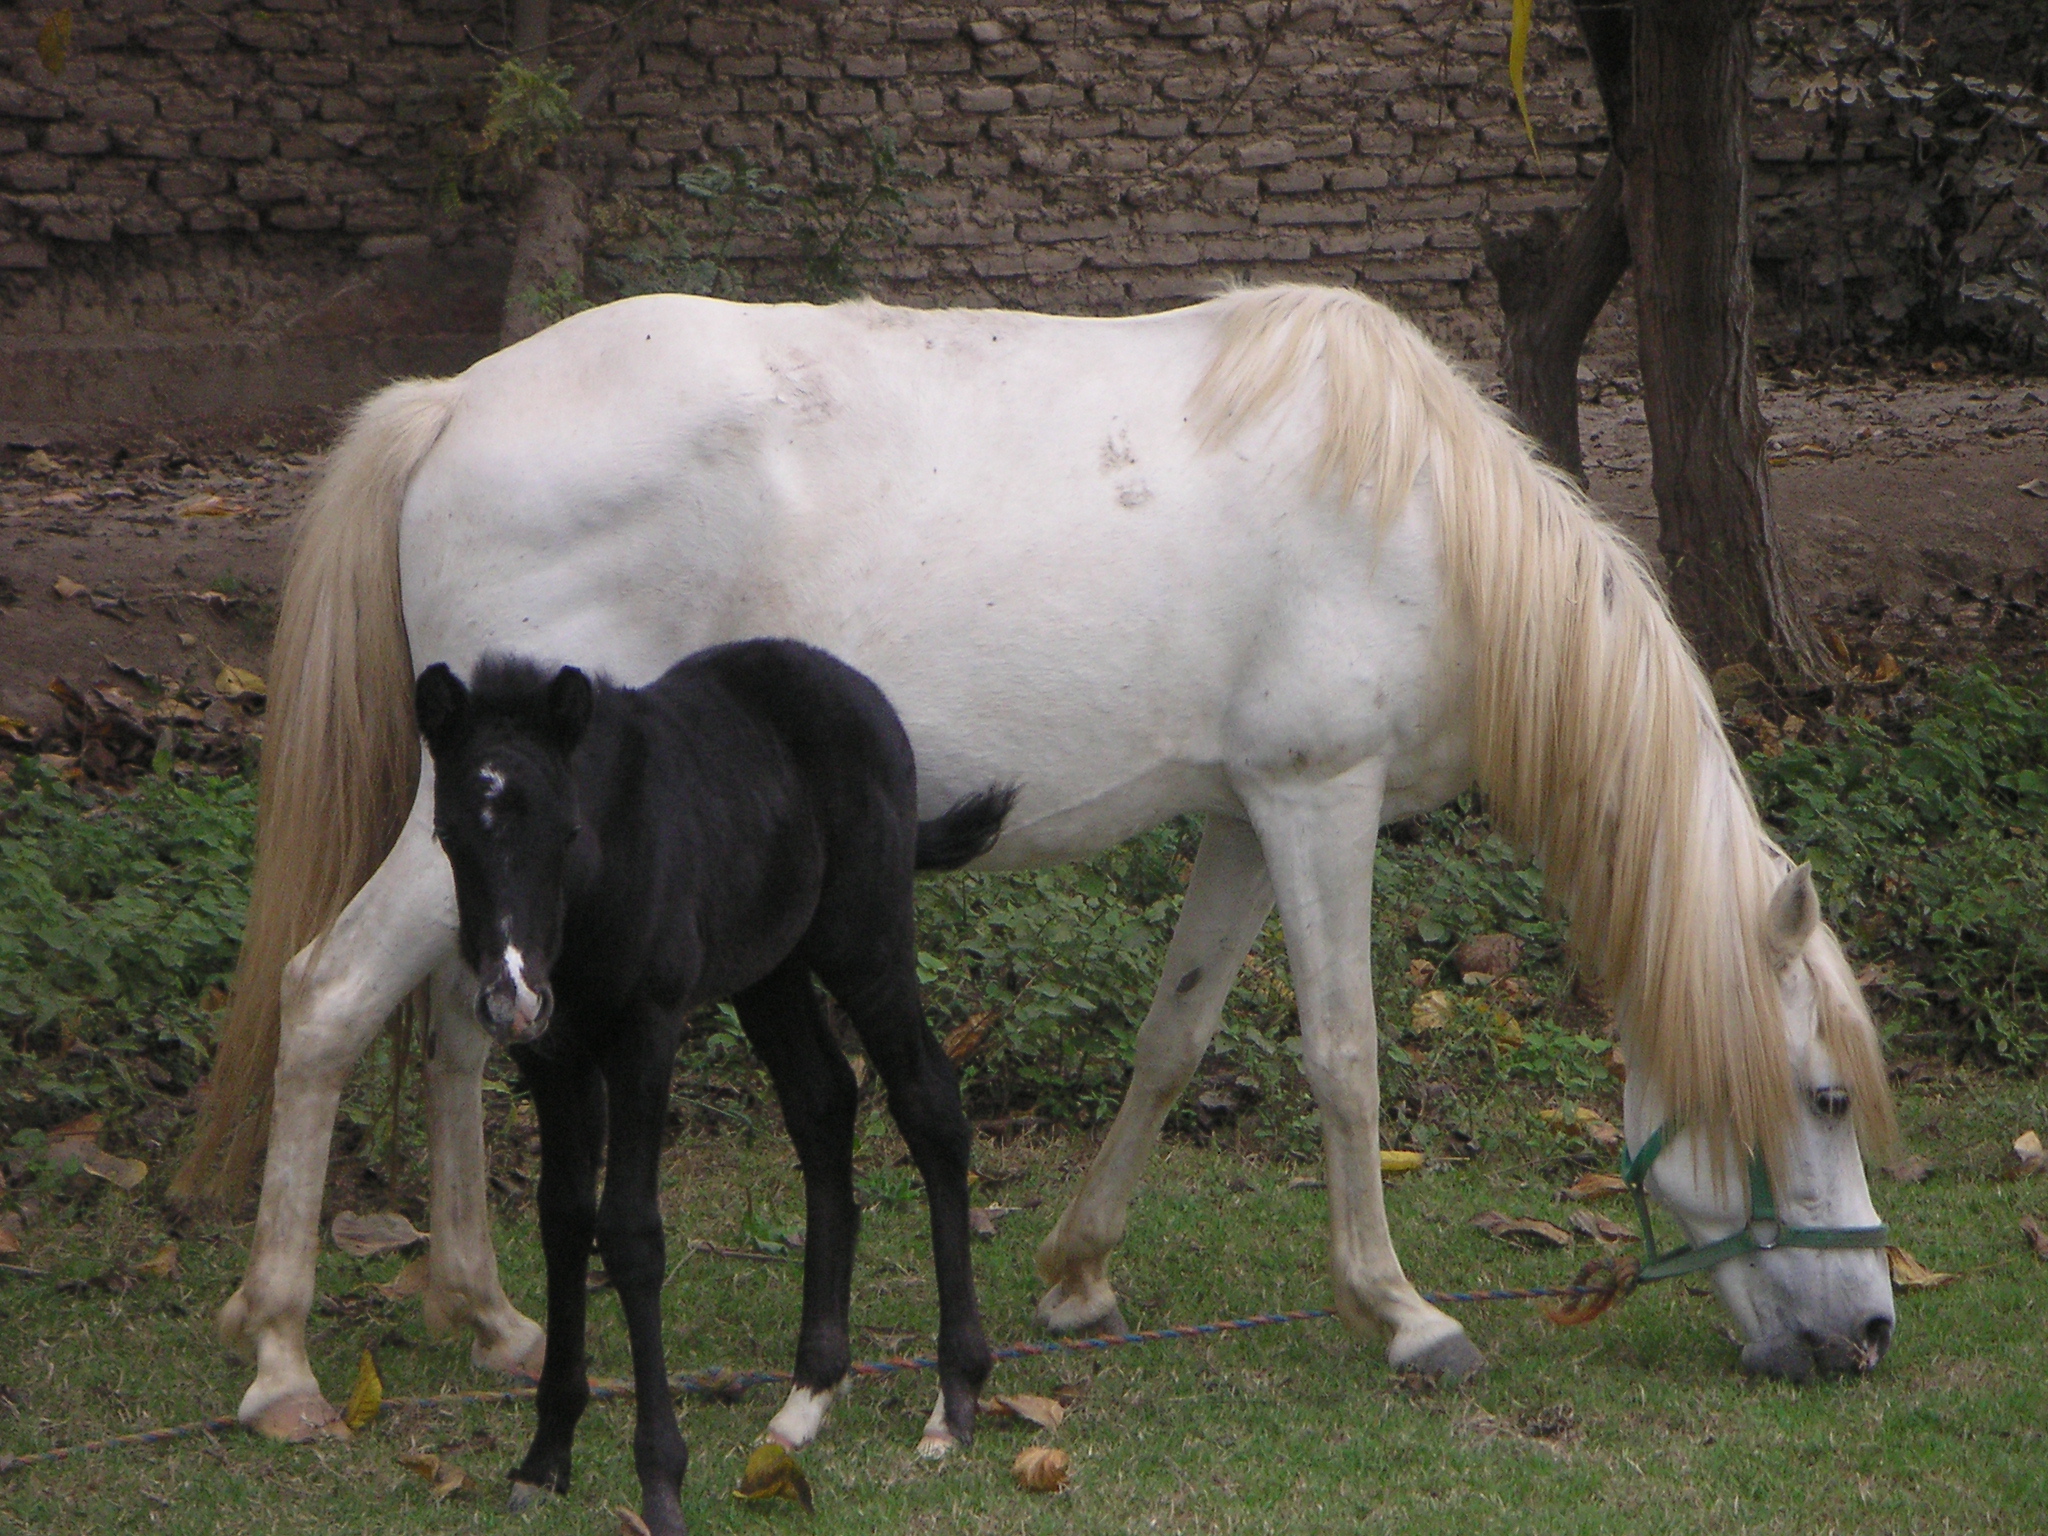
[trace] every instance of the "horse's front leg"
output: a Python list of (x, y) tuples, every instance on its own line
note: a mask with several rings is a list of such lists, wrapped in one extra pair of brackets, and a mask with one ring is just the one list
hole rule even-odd
[(305, 1354), (304, 1323), (312, 1304), (321, 1207), (334, 1117), (345, 1078), (392, 1010), (454, 947), (455, 915), (452, 877), (430, 834), (430, 803), (424, 815), (418, 805), (390, 855), (322, 937), (293, 958), (283, 977), (279, 1053), (264, 1179), (247, 1275), (219, 1316), (221, 1336), (230, 1347), (256, 1355), (257, 1374), (237, 1410), (240, 1421), (271, 1437), (292, 1440), (347, 1433), (321, 1392)]
[(1102, 1148), (1052, 1233), (1041, 1244), (1035, 1261), (1041, 1278), (1051, 1284), (1036, 1307), (1039, 1323), (1055, 1332), (1123, 1332), (1124, 1324), (1107, 1272), (1107, 1257), (1124, 1236), (1129, 1205), (1167, 1113), (1199, 1065), (1218, 1026), (1226, 996), (1271, 907), (1274, 896), (1257, 836), (1244, 821), (1212, 815), (1206, 823), (1190, 884), (1153, 1001), (1139, 1033), (1130, 1088)]
[(1337, 1310), (1356, 1329), (1372, 1318), (1392, 1331), (1387, 1357), (1393, 1366), (1456, 1381), (1483, 1369), (1483, 1359), (1457, 1322), (1422, 1299), (1403, 1273), (1388, 1231), (1378, 1153), (1379, 1094), (1375, 1013), (1370, 964), (1372, 875), (1384, 779), (1384, 765), (1370, 761), (1343, 775), (1315, 782), (1281, 776), (1238, 785), (1259, 836), (1277, 893), (1302, 1025), (1304, 1065), (1322, 1117), (1331, 1221), (1331, 1259)]
[(448, 1331), (467, 1325), (473, 1329), (472, 1362), (479, 1367), (538, 1378), (545, 1355), (545, 1334), (540, 1325), (514, 1309), (501, 1286), (490, 1235), (480, 1085), (490, 1041), (473, 1014), (474, 978), (458, 962), (442, 966), (432, 985), (425, 1057), (430, 1175), (430, 1223), (433, 1236), (424, 1309), (431, 1329)]

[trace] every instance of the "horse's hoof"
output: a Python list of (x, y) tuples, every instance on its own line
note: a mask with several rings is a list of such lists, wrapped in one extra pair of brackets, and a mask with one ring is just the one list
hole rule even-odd
[(553, 1490), (544, 1485), (524, 1482), (515, 1478), (511, 1482), (507, 1504), (508, 1512), (516, 1514), (525, 1512), (553, 1497)]
[(1070, 1297), (1060, 1285), (1055, 1286), (1042, 1297), (1035, 1311), (1036, 1322), (1047, 1332), (1057, 1336), (1095, 1336), (1130, 1332), (1113, 1293), (1109, 1292), (1105, 1306), (1100, 1298)]
[(351, 1435), (336, 1409), (317, 1392), (296, 1394), (275, 1400), (246, 1422), (248, 1428), (269, 1439), (296, 1444), (326, 1439), (347, 1440)]
[(916, 1453), (919, 1460), (934, 1463), (945, 1459), (956, 1447), (958, 1442), (950, 1432), (941, 1434), (928, 1432), (921, 1437)]
[(472, 1347), (472, 1366), (478, 1369), (500, 1372), (527, 1382), (537, 1382), (544, 1364), (546, 1351), (546, 1332), (522, 1316), (517, 1321), (526, 1325), (513, 1336), (486, 1347), (480, 1338)]
[(1441, 1384), (1456, 1385), (1472, 1379), (1486, 1369), (1486, 1359), (1461, 1329), (1444, 1335), (1410, 1357), (1393, 1362), (1397, 1369), (1417, 1372)]

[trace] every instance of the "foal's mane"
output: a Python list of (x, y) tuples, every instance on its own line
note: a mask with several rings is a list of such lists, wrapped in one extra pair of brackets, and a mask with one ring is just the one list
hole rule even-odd
[[(1767, 836), (1720, 726), (1707, 683), (1637, 550), (1405, 321), (1378, 303), (1343, 289), (1280, 287), (1235, 291), (1211, 302), (1221, 346), (1195, 397), (1196, 418), (1213, 444), (1320, 383), (1327, 423), (1309, 478), (1366, 507), (1380, 528), (1397, 516), (1422, 472), (1431, 474), (1449, 599), (1473, 652), (1471, 720), (1475, 775), (1500, 826), (1544, 861), (1548, 893), (1570, 914), (1576, 950), (1614, 995), (1630, 1063), (1660, 1085), (1672, 1119), (1704, 1135), (1711, 1152), (1754, 1146), (1777, 1163), (1795, 1106), (1782, 1004), (1766, 934), (1766, 903), (1792, 864)], [(1877, 1035), (1835, 937), (1822, 928), (1804, 952), (1816, 988), (1820, 1037), (1848, 1088), (1866, 1149), (1889, 1140), (1892, 1114)]]

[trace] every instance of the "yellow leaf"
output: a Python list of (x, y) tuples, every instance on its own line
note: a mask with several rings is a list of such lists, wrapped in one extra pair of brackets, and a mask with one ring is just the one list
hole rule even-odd
[(619, 1528), (620, 1536), (651, 1536), (650, 1529), (638, 1512), (625, 1506), (614, 1506), (614, 1512), (619, 1516)]
[(994, 1398), (994, 1406), (999, 1412), (1013, 1415), (1043, 1429), (1050, 1430), (1057, 1429), (1066, 1416), (1066, 1408), (1053, 1398), (1027, 1394), (1013, 1394)]
[(424, 1292), (429, 1276), (429, 1258), (425, 1254), (413, 1259), (391, 1281), (377, 1284), (374, 1289), (388, 1301), (403, 1301)]
[(138, 1273), (157, 1279), (172, 1279), (178, 1272), (179, 1249), (177, 1243), (165, 1243), (151, 1259), (137, 1266)]
[(1583, 1175), (1571, 1185), (1560, 1192), (1560, 1199), (1576, 1201), (1592, 1200), (1626, 1192), (1628, 1185), (1618, 1176), (1610, 1173), (1594, 1172)]
[(1418, 1170), (1424, 1165), (1424, 1158), (1421, 1153), (1413, 1151), (1382, 1149), (1379, 1154), (1382, 1176), (1398, 1175)]
[(104, 1180), (123, 1190), (131, 1190), (137, 1187), (147, 1175), (148, 1165), (140, 1160), (125, 1158), (106, 1152), (96, 1146), (85, 1148), (78, 1162), (87, 1173)]
[(474, 1491), (476, 1484), (459, 1464), (431, 1453), (407, 1453), (398, 1458), (401, 1465), (414, 1472), (429, 1484), (429, 1497), (438, 1502), (460, 1493)]
[(362, 1351), (356, 1382), (342, 1413), (342, 1421), (352, 1431), (360, 1431), (376, 1420), (383, 1397), (383, 1385), (371, 1351), (367, 1348)]
[(814, 1510), (813, 1498), (807, 1481), (796, 1459), (786, 1447), (772, 1441), (758, 1445), (750, 1455), (740, 1481), (732, 1496), (742, 1500), (759, 1500), (775, 1497), (793, 1498), (808, 1514)]
[(235, 700), (247, 697), (261, 699), (267, 696), (267, 684), (260, 675), (248, 670), (232, 666), (224, 666), (214, 681), (214, 690), (224, 698)]
[(1037, 1493), (1051, 1493), (1059, 1491), (1067, 1480), (1071, 1464), (1066, 1452), (1053, 1447), (1033, 1446), (1020, 1451), (1012, 1466), (1013, 1478), (1022, 1490)]
[(67, 600), (87, 594), (89, 589), (86, 585), (61, 575), (53, 581), (52, 591), (54, 596), (61, 600)]
[(1908, 1290), (1937, 1288), (1954, 1282), (1961, 1278), (1958, 1274), (1933, 1271), (1922, 1264), (1907, 1251), (1896, 1246), (1888, 1246), (1886, 1250), (1889, 1264), (1891, 1282), (1895, 1289)]
[(0, 1256), (9, 1256), (21, 1254), (23, 1247), (23, 1222), (19, 1212), (7, 1212), (0, 1215)]
[(1433, 990), (1422, 993), (1416, 1000), (1411, 1010), (1411, 1027), (1418, 1031), (1426, 1031), (1438, 1028), (1448, 1022), (1451, 1014), (1451, 1000), (1447, 991)]
[(2038, 1173), (2048, 1166), (2048, 1154), (2044, 1154), (2042, 1139), (2036, 1131), (2028, 1130), (2014, 1139), (2012, 1149), (2016, 1161), (2015, 1176)]
[(1529, 38), (1533, 16), (1533, 0), (1513, 0), (1511, 14), (1511, 28), (1508, 65), (1510, 83), (1520, 117), (1527, 133), (1533, 157), (1540, 159), (1526, 102), (1525, 87), (1525, 71)]
[(61, 75), (65, 67), (72, 35), (72, 14), (68, 6), (51, 13), (38, 33), (37, 55), (50, 75)]

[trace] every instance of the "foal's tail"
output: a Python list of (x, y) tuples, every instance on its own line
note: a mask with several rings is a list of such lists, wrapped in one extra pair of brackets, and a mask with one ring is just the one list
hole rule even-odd
[(949, 870), (959, 868), (989, 851), (996, 843), (1004, 821), (1022, 790), (1020, 785), (995, 785), (961, 799), (938, 817), (918, 823), (915, 868), (922, 870)]
[(281, 978), (289, 958), (322, 934), (392, 848), (416, 787), (419, 748), (412, 713), (412, 664), (401, 607), (398, 554), (399, 514), (409, 480), (450, 419), (461, 385), (450, 380), (395, 383), (363, 403), (335, 450), (298, 526), (272, 656), (252, 889), (236, 979), (194, 1150), (171, 1184), (173, 1198), (237, 1202), (267, 1141), (272, 1081), (278, 1054)]

